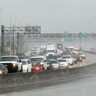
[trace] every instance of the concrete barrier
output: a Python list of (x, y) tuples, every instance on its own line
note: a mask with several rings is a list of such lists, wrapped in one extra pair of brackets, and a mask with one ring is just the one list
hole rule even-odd
[(96, 73), (96, 64), (91, 64), (93, 65), (90, 65), (82, 67), (75, 68), (64, 70), (54, 70), (46, 71), (38, 73), (18, 73), (10, 74), (0, 75), (0, 94), (5, 93), (15, 92), (28, 90), (32, 89), (36, 89), (41, 88), (47, 86), (65, 83), (69, 83), (73, 81), (77, 80), (81, 78), (85, 78), (87, 76), (85, 75)]
[(92, 64), (92, 65), (85, 66), (83, 67), (73, 68), (65, 70), (53, 70), (45, 71), (38, 73), (16, 73), (8, 74), (0, 75), (0, 84), (13, 84), (11, 85), (16, 84), (24, 84), (38, 82), (42, 82), (46, 81), (55, 80), (58, 78), (63, 78), (61, 77), (66, 78), (70, 76), (74, 76), (72, 75), (77, 76), (87, 74), (94, 72), (96, 72), (96, 64)]

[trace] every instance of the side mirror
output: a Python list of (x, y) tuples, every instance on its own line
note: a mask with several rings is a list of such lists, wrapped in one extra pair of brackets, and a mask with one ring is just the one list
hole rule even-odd
[(21, 60), (18, 61), (21, 62)]
[(46, 62), (46, 60), (43, 61)]

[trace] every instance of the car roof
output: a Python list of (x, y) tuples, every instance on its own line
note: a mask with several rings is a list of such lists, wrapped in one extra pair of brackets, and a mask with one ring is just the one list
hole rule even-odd
[(21, 61), (27, 61), (31, 59), (29, 59), (21, 59)]
[(11, 55), (7, 55), (3, 56), (0, 57), (17, 57), (19, 56)]

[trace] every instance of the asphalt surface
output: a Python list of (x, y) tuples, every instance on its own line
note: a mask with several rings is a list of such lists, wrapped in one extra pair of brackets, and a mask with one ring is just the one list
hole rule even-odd
[(56, 85), (44, 87), (42, 88), (38, 88), (34, 90), (34, 89), (27, 91), (17, 92), (11, 93), (0, 95), (1, 96), (95, 96), (96, 94), (95, 89), (96, 91), (96, 73), (92, 74), (88, 74), (83, 77), (81, 75), (81, 78), (77, 78), (68, 82), (64, 83), (54, 84)]

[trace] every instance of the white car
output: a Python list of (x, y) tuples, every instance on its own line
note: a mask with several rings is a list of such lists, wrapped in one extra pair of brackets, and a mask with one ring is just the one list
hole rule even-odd
[(60, 59), (58, 60), (60, 69), (64, 69), (69, 68), (69, 64), (66, 59)]
[(86, 54), (83, 52), (78, 52), (78, 55), (83, 59), (87, 58), (86, 57)]
[(58, 60), (52, 59), (54, 60), (50, 60), (52, 68), (52, 69), (56, 69), (54, 70), (59, 69), (59, 64)]
[(31, 64), (29, 59), (23, 59), (21, 60), (22, 62), (22, 72), (31, 72), (32, 65)]
[(70, 55), (63, 55), (63, 59), (64, 59), (71, 65), (73, 65), (74, 61), (74, 58)]

